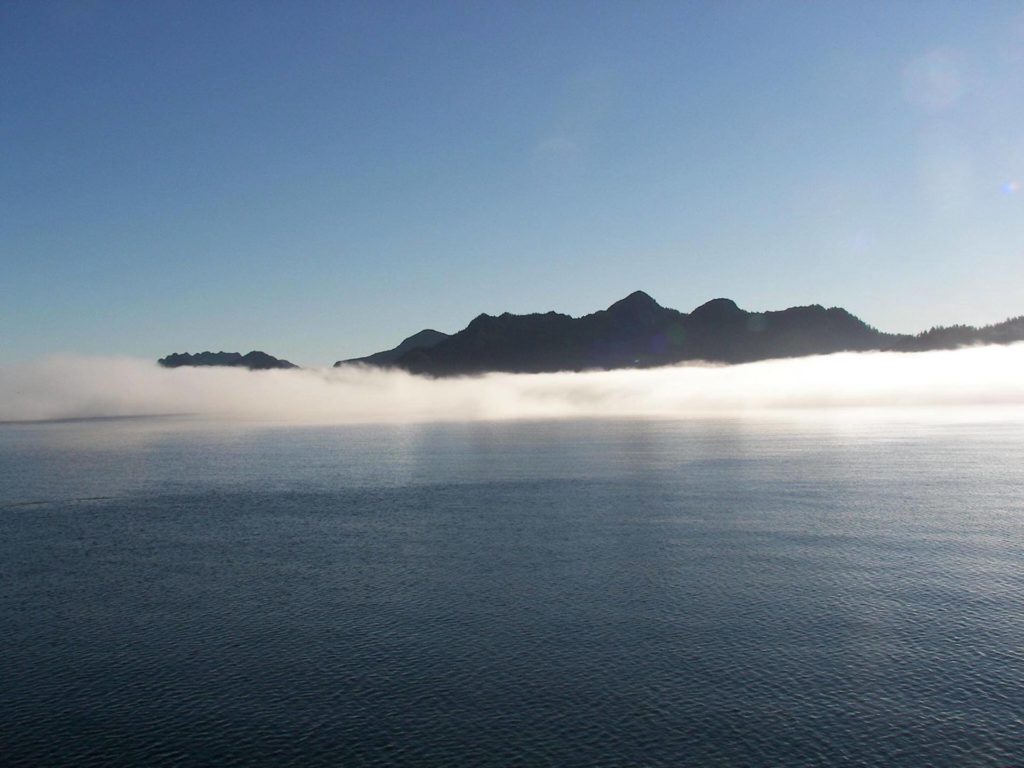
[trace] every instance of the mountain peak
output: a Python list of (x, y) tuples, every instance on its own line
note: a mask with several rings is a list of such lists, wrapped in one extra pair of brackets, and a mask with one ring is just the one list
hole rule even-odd
[(432, 329), (425, 329), (406, 338), (396, 347), (363, 357), (339, 361), (335, 363), (335, 367), (340, 367), (348, 363), (359, 363), (372, 365), (387, 366), (393, 365), (400, 357), (408, 352), (415, 350), (432, 348), (448, 337), (449, 335)]
[(399, 344), (397, 348), (403, 351), (413, 348), (420, 348), (435, 345), (449, 335), (429, 328), (420, 331), (406, 338)]
[(627, 310), (633, 312), (640, 310), (661, 309), (661, 306), (649, 295), (643, 291), (637, 290), (620, 300), (612, 304), (608, 309), (609, 312), (618, 312), (623, 310)]
[(745, 314), (732, 299), (725, 298), (715, 298), (703, 304), (692, 311), (690, 316), (695, 318), (718, 321), (737, 317)]

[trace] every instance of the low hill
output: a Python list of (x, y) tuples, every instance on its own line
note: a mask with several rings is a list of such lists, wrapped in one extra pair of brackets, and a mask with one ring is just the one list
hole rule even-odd
[(161, 366), (171, 368), (190, 366), (202, 367), (215, 366), (241, 367), (253, 370), (282, 369), (292, 369), (300, 367), (288, 361), (277, 358), (261, 351), (252, 351), (244, 355), (237, 352), (215, 352), (205, 351), (196, 354), (182, 353), (173, 353), (157, 361)]

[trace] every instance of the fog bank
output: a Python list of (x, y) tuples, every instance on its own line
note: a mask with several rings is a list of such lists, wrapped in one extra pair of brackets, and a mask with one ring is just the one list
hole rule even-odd
[(654, 369), (550, 374), (491, 374), (474, 378), (426, 379), (399, 372), (359, 367), (295, 370), (248, 371), (230, 368), (161, 368), (152, 362), (133, 358), (55, 357), (23, 364), (0, 366), (0, 421), (186, 413), (218, 417), (318, 423), (340, 423), (624, 416), (687, 417), (803, 408), (1010, 405), (1024, 405), (1024, 344), (921, 353), (851, 353), (729, 366), (685, 365)]

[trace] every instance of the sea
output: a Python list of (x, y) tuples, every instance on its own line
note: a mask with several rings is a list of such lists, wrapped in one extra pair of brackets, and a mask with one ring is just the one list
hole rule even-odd
[(0, 765), (11, 766), (1024, 766), (1024, 417), (992, 408), (967, 412), (898, 410), (799, 412), (667, 420), (610, 419), (334, 426), (291, 425), (166, 416), (0, 425)]

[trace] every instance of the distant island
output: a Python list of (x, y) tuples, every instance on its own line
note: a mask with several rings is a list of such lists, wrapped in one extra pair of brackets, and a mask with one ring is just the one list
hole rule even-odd
[(184, 353), (174, 353), (158, 360), (159, 365), (170, 368), (193, 366), (205, 367), (210, 366), (241, 367), (253, 370), (284, 369), (294, 369), (300, 367), (288, 361), (277, 358), (261, 351), (254, 350), (244, 355), (237, 352), (213, 352), (207, 351), (194, 354)]
[[(886, 333), (872, 327), (843, 308), (817, 305), (794, 307), (778, 311), (748, 312), (726, 297), (714, 299), (687, 313), (664, 307), (643, 291), (636, 291), (605, 309), (577, 318), (554, 312), (527, 314), (478, 315), (465, 329), (450, 335), (429, 328), (412, 335), (393, 348), (363, 357), (337, 361), (335, 367), (354, 365), (393, 368), (435, 377), (499, 372), (528, 373), (654, 367), (689, 361), (740, 363), (851, 351), (926, 351), (980, 344), (1004, 344), (1024, 340), (1024, 315), (982, 328), (964, 325), (936, 327), (915, 335)], [(165, 367), (225, 365), (254, 369), (297, 368), (290, 362), (256, 351), (247, 354), (227, 353), (171, 354), (158, 362)]]
[(659, 366), (688, 361), (738, 363), (850, 351), (918, 351), (953, 348), (974, 344), (1008, 343), (1024, 339), (1024, 316), (983, 328), (961, 325), (935, 328), (917, 335), (883, 333), (842, 308), (813, 305), (766, 312), (747, 312), (728, 299), (718, 297), (687, 313), (660, 306), (650, 295), (638, 290), (607, 308), (578, 318), (560, 313), (479, 315), (464, 329), (450, 336), (430, 329), (410, 337), (393, 349), (365, 357), (339, 361), (334, 366), (360, 364), (399, 368), (414, 373), (442, 376), (491, 372), (548, 372)]

